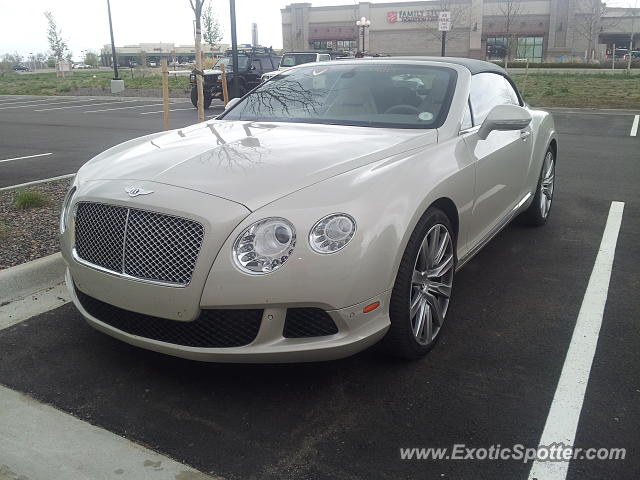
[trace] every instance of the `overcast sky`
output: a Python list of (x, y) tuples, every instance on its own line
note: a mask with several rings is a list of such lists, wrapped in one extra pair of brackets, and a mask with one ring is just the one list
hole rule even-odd
[[(24, 55), (49, 50), (46, 35), (47, 26), (43, 11), (51, 10), (76, 60), (81, 60), (81, 51), (87, 49), (99, 51), (102, 46), (110, 42), (109, 36), (106, 0), (0, 0), (0, 54), (18, 52)], [(146, 42), (161, 42), (181, 44), (193, 43), (192, 24), (193, 14), (188, 0), (111, 0), (111, 5), (116, 46)], [(281, 17), (280, 9), (294, 2), (277, 0), (236, 0), (238, 43), (251, 43), (251, 22), (258, 23), (260, 44), (282, 48)], [(230, 43), (229, 28), (229, 2), (225, 0), (207, 0), (213, 7), (224, 30), (223, 43)], [(355, 0), (309, 0), (315, 6), (326, 5), (353, 4)], [(606, 3), (610, 6), (633, 6), (636, 0), (612, 0)], [(384, 0), (390, 2), (401, 0)]]

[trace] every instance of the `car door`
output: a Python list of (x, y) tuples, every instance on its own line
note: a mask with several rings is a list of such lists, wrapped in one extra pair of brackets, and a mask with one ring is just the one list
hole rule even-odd
[(495, 73), (479, 73), (472, 77), (470, 96), (470, 110), (473, 126), (463, 132), (465, 143), (476, 164), (476, 183), (475, 200), (472, 211), (468, 245), (473, 246), (482, 241), (509, 219), (513, 211), (522, 199), (523, 189), (532, 152), (531, 126), (519, 131), (492, 131), (484, 141), (478, 137), (477, 130), (493, 107), (503, 104), (520, 104), (520, 99), (511, 85), (503, 76)]

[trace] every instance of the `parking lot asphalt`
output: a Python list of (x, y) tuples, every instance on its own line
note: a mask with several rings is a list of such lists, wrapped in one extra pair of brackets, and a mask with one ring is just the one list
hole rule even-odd
[[(151, 98), (66, 97), (0, 96), (0, 184), (0, 188), (42, 179), (73, 173), (83, 164), (97, 154), (114, 145), (133, 138), (162, 130), (162, 100)], [(170, 99), (170, 122), (173, 129), (197, 123), (197, 114), (189, 99)], [(216, 102), (205, 112), (205, 117), (209, 119), (222, 111), (222, 105)]]
[[(533, 229), (514, 221), (456, 275), (454, 297), (439, 344), (425, 359), (409, 363), (391, 360), (371, 350), (341, 361), (294, 365), (229, 365), (205, 364), (167, 357), (123, 344), (88, 327), (70, 304), (0, 331), (0, 383), (196, 468), (229, 479), (263, 478), (286, 479), (402, 479), (527, 479), (531, 465), (512, 460), (400, 460), (401, 447), (479, 447), (524, 445), (532, 448), (539, 443), (599, 247), (612, 200), (625, 202), (605, 311), (575, 441), (576, 447), (626, 447), (625, 460), (572, 460), (567, 479), (637, 479), (640, 475), (640, 352), (638, 345), (640, 309), (640, 251), (637, 240), (640, 234), (640, 138), (630, 136), (634, 113), (558, 111), (555, 115), (560, 137), (554, 204), (547, 226)], [(48, 152), (59, 154), (0, 164), (0, 177), (5, 185), (71, 172), (92, 155), (113, 144), (161, 128), (161, 114), (139, 115), (158, 107), (103, 111), (100, 116), (82, 112), (88, 107), (60, 110), (60, 114), (0, 111), (2, 158)], [(195, 110), (179, 110), (171, 120), (193, 123)], [(32, 127), (36, 134), (32, 143), (26, 138)]]

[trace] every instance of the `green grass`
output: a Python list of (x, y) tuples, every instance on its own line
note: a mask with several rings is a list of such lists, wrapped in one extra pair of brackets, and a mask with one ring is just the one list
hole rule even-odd
[(43, 206), (47, 204), (49, 200), (47, 196), (39, 192), (32, 192), (26, 191), (18, 194), (14, 197), (14, 201), (17, 208), (22, 209), (26, 209), (35, 208)]
[[(8, 72), (0, 74), (0, 95), (54, 95), (64, 93), (72, 93), (79, 89), (87, 88), (100, 89), (106, 92), (110, 92), (110, 82), (113, 77), (112, 71), (94, 71), (75, 72), (63, 78), (57, 77), (55, 73), (43, 73), (23, 74)], [(160, 70), (141, 70), (133, 69), (133, 77), (130, 69), (120, 69), (120, 77), (124, 80), (126, 89), (159, 89), (163, 86)], [(189, 76), (175, 76), (169, 73), (169, 89), (189, 89)]]
[(605, 73), (589, 74), (561, 73), (532, 73), (527, 74), (517, 73), (512, 75), (525, 100), (533, 106), (546, 107), (572, 107), (640, 109), (640, 75), (612, 74)]

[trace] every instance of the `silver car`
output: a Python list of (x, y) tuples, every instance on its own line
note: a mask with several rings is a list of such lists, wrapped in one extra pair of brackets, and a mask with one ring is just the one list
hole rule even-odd
[(61, 249), (68, 266), (66, 280), (76, 307), (92, 327), (130, 344), (189, 359), (228, 362), (295, 362), (333, 359), (350, 355), (379, 342), (389, 354), (417, 359), (431, 349), (441, 335), (458, 270), (518, 214), (533, 226), (545, 224), (552, 204), (558, 143), (552, 115), (526, 106), (506, 71), (490, 63), (468, 59), (399, 57), (309, 64), (292, 68), (231, 103), (219, 118), (185, 128), (136, 138), (99, 154), (80, 169), (64, 202), (61, 218)]

